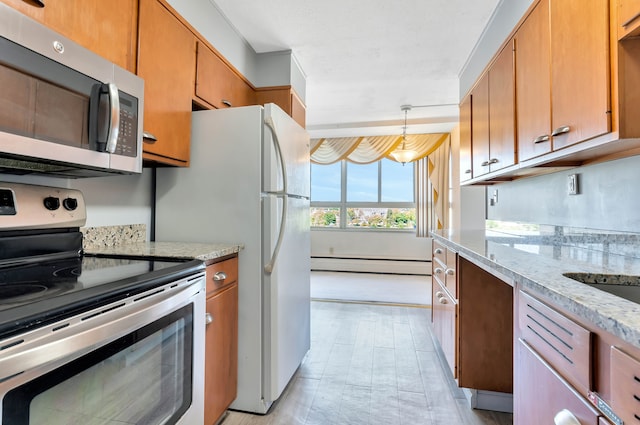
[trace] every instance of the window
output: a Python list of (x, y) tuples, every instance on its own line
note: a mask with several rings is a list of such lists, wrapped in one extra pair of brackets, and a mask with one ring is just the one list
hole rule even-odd
[(328, 228), (383, 229), (414, 229), (416, 220), (414, 194), (414, 168), (413, 163), (403, 165), (386, 159), (370, 164), (357, 164), (344, 161), (328, 165), (311, 164), (311, 227)]

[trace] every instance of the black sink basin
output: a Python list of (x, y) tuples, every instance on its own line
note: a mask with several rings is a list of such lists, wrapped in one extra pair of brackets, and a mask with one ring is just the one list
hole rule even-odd
[(618, 275), (583, 273), (563, 273), (564, 276), (585, 284), (628, 300), (640, 304), (640, 276)]

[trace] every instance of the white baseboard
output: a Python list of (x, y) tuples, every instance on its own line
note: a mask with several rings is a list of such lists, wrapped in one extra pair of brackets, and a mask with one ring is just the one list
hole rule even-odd
[(425, 275), (431, 275), (431, 261), (425, 261), (396, 260), (380, 259), (341, 258), (318, 257), (311, 257), (311, 270), (316, 271), (335, 271), (362, 272), (398, 274)]
[(463, 391), (471, 407), (475, 409), (487, 410), (511, 413), (513, 413), (513, 394), (463, 388)]

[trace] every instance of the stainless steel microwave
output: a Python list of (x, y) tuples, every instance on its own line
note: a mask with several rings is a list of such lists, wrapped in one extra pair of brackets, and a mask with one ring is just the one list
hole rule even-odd
[(0, 3), (0, 173), (25, 174), (41, 174), (68, 177), (88, 177), (114, 173), (129, 174), (142, 172), (143, 95), (144, 83), (142, 79), (7, 6)]

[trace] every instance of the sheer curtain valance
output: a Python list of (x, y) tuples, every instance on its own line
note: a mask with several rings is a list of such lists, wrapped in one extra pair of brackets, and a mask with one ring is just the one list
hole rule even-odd
[[(395, 135), (391, 136), (378, 136), (311, 139), (311, 162), (318, 164), (329, 164), (344, 160), (360, 164), (372, 163), (384, 158), (394, 161), (396, 160), (389, 154), (402, 145), (402, 136)], [(408, 135), (404, 148), (414, 150), (418, 155), (416, 160), (426, 157), (437, 149), (448, 137), (449, 133), (435, 133), (433, 134), (416, 134)]]

